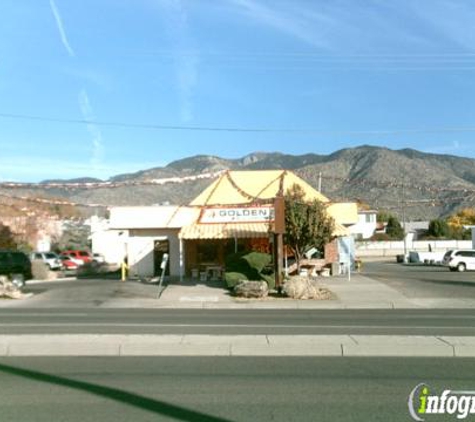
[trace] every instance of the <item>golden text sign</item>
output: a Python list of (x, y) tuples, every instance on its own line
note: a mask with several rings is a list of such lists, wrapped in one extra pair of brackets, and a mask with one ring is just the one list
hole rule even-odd
[(204, 224), (221, 223), (247, 223), (268, 222), (272, 222), (274, 219), (274, 206), (257, 206), (255, 207), (234, 207), (212, 208), (205, 208), (202, 213), (200, 220), (200, 223)]

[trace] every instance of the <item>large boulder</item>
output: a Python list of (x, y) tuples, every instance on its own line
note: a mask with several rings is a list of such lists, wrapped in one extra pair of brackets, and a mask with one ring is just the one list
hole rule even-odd
[(234, 287), (234, 294), (239, 297), (250, 298), (263, 298), (268, 296), (269, 289), (267, 283), (264, 281), (242, 281)]
[(283, 290), (284, 294), (290, 298), (294, 299), (305, 300), (311, 299), (316, 300), (328, 300), (333, 298), (332, 292), (325, 287), (320, 285), (317, 281), (307, 277), (297, 276), (291, 278), (284, 283)]

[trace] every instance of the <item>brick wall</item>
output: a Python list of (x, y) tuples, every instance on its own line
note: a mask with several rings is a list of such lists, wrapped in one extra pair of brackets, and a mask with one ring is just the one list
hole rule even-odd
[(334, 240), (327, 244), (325, 247), (324, 255), (326, 263), (328, 264), (339, 261), (338, 244), (336, 239), (334, 239)]

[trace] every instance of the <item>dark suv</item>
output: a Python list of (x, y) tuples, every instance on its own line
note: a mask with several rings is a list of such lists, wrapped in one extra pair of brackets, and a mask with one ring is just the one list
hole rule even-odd
[(24, 253), (16, 251), (0, 250), (0, 275), (4, 275), (9, 277), (16, 286), (21, 287), (25, 284), (25, 281), (31, 279), (32, 277), (31, 263), (28, 257)]

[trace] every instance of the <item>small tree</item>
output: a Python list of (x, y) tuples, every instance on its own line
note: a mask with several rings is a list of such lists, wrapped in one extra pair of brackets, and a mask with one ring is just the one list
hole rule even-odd
[(452, 215), (448, 219), (448, 223), (452, 228), (459, 229), (464, 226), (468, 226), (475, 225), (475, 208), (464, 208)]
[(430, 236), (437, 238), (445, 238), (450, 237), (450, 231), (451, 233), (449, 226), (445, 220), (440, 219), (430, 220), (428, 231), (427, 234)]
[(58, 238), (54, 239), (52, 249), (58, 252), (65, 249), (81, 249), (88, 248), (89, 246), (90, 226), (84, 225), (82, 221), (77, 221), (71, 220), (66, 222), (64, 226), (62, 235)]
[(377, 222), (380, 223), (387, 223), (392, 216), (389, 212), (382, 210), (377, 213)]
[(402, 239), (404, 236), (404, 230), (401, 225), (398, 219), (394, 216), (390, 216), (388, 220), (386, 228), (386, 232), (390, 238), (395, 239)]
[(0, 221), (0, 249), (15, 249), (17, 248), (17, 244), (15, 240), (14, 236), (9, 226), (4, 225)]
[(300, 273), (300, 263), (307, 248), (315, 246), (322, 251), (325, 245), (331, 240), (334, 229), (334, 222), (332, 218), (327, 215), (326, 210), (323, 204), (315, 200), (311, 202), (305, 202), (305, 194), (301, 187), (297, 185), (293, 185), (286, 193), (284, 197), (285, 207), (285, 226), (286, 232), (284, 238), (285, 242), (295, 255), (298, 270)]

